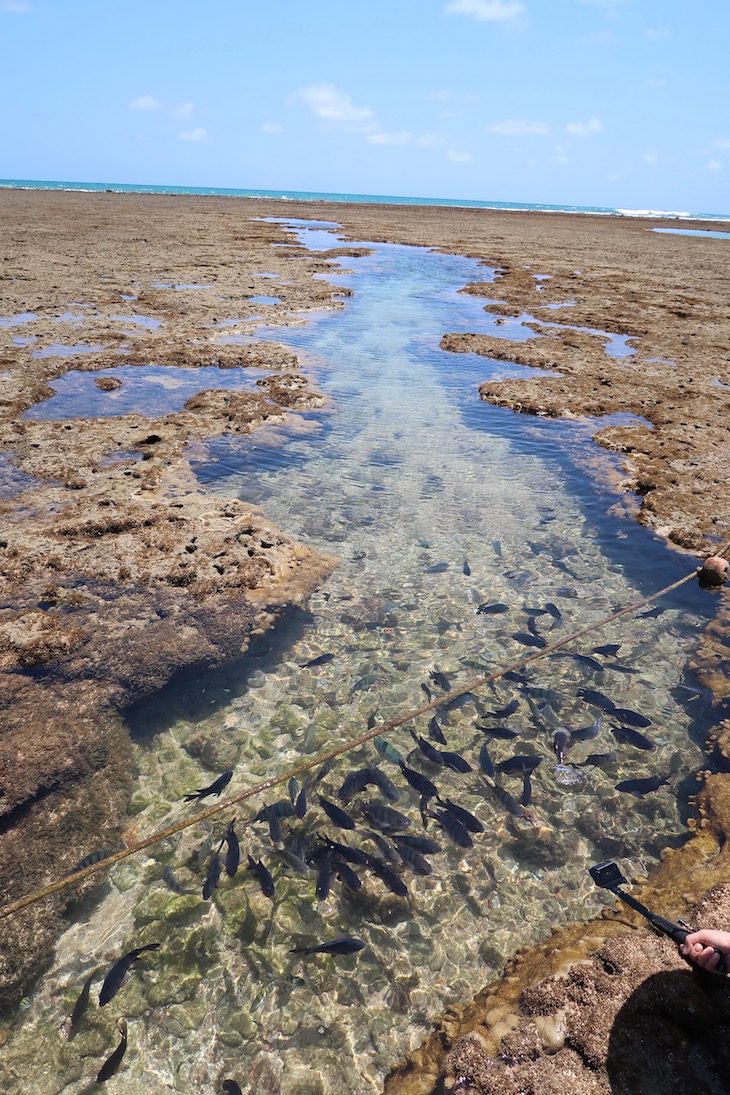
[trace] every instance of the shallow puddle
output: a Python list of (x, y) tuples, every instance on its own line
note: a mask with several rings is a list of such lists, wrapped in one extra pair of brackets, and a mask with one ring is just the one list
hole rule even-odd
[[(518, 948), (545, 938), (558, 925), (591, 917), (609, 898), (591, 884), (589, 865), (616, 856), (629, 878), (648, 869), (664, 847), (680, 841), (705, 727), (704, 702), (683, 669), (714, 601), (693, 584), (624, 620), (602, 623), (611, 613), (689, 572), (694, 561), (671, 551), (632, 520), (608, 516), (615, 497), (588, 479), (558, 441), (584, 454), (592, 426), (524, 418), (478, 400), (480, 382), (526, 371), (472, 354), (446, 354), (438, 346), (444, 331), (486, 331), (491, 323), (482, 301), (457, 291), (485, 274), (475, 261), (379, 243), (367, 257), (346, 259), (354, 295), (340, 312), (321, 314), (303, 327), (261, 329), (256, 335), (291, 345), (328, 401), (328, 410), (290, 417), (288, 423), (199, 447), (193, 467), (203, 488), (257, 503), (289, 533), (339, 558), (341, 563), (307, 607), (261, 641), (248, 657), (216, 674), (186, 674), (128, 716), (141, 776), (130, 808), (145, 835), (195, 811), (182, 797), (232, 768), (231, 792), (240, 791), (426, 702), (593, 623), (590, 636), (510, 677), (430, 713), (335, 762), (308, 795), (303, 820), (292, 812), (302, 785), (275, 788), (209, 826), (194, 827), (113, 869), (101, 902), (60, 939), (54, 964), (4, 1047), (7, 1095), (81, 1095), (119, 1039), (114, 1020), (123, 1013), (129, 1022), (129, 1047), (118, 1082), (131, 1095), (215, 1091), (230, 1076), (248, 1093), (379, 1092), (389, 1068), (424, 1039), (447, 1006), (469, 1000)], [(162, 946), (139, 962), (109, 1009), (93, 1006), (72, 1043), (60, 1029), (86, 976), (98, 966), (101, 978), (115, 956), (152, 941)], [(439, 843), (423, 864), (400, 844), (401, 864), (353, 864), (334, 857), (328, 879), (323, 837), (394, 859), (383, 832), (383, 806), (405, 815), (394, 827)], [(274, 898), (266, 897), (252, 869), (223, 878), (209, 901), (200, 894), (212, 857), (233, 814), (245, 857), (261, 860), (274, 877)], [(424, 807), (397, 758), (484, 826), (466, 839), (433, 799)], [(522, 773), (496, 772), (497, 796), (479, 767), (504, 764), (515, 754), (535, 758), (529, 807), (513, 809), (527, 789)], [(353, 955), (291, 954), (292, 949), (342, 937), (355, 937), (366, 945)], [(376, 764), (380, 785), (343, 797), (345, 777)], [(615, 788), (618, 781), (656, 776), (667, 781), (642, 797)], [(438, 765), (426, 759), (409, 728), (432, 748), (463, 758)], [(334, 237), (320, 227), (297, 238), (327, 250)], [(250, 825), (251, 815), (280, 800), (279, 832), (270, 817)], [(194, 893), (180, 897), (163, 884), (166, 866)], [(337, 827), (329, 802), (350, 813), (356, 829)], [(299, 872), (293, 852), (310, 857), (309, 871)]]
[[(85, 417), (110, 417), (133, 413), (143, 414), (153, 419), (182, 409), (186, 401), (203, 390), (220, 389), (235, 391), (255, 391), (257, 379), (270, 374), (270, 370), (257, 368), (223, 369), (213, 366), (202, 366), (195, 369), (152, 365), (148, 366), (121, 366), (97, 372), (72, 370), (48, 383), (57, 393), (52, 397), (32, 407), (21, 416), (29, 419), (56, 420)], [(109, 378), (121, 381), (121, 387), (108, 391), (99, 390), (95, 380)]]

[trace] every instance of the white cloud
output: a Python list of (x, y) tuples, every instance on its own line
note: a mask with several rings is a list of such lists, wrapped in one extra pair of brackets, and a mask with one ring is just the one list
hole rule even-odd
[(444, 10), (445, 14), (460, 14), (471, 15), (482, 21), (506, 21), (514, 19), (526, 14), (526, 8), (522, 0), (450, 0)]
[(458, 152), (450, 149), (447, 153), (447, 158), (453, 163), (472, 163), (474, 158), (471, 153), (465, 152)]
[(190, 131), (182, 132), (178, 134), (179, 138), (188, 141), (199, 142), (208, 141), (208, 136), (207, 131), (202, 127), (197, 127)]
[(647, 27), (645, 33), (647, 38), (651, 41), (657, 41), (665, 39), (670, 36), (670, 30), (666, 27)]
[(652, 89), (661, 89), (667, 85), (667, 81), (662, 78), (656, 78), (650, 77), (645, 80), (645, 87)]
[(713, 147), (722, 150), (730, 150), (730, 137), (723, 137), (717, 139), (713, 141)]
[(346, 92), (332, 84), (323, 83), (309, 85), (298, 90), (295, 95), (304, 101), (315, 116), (325, 120), (348, 124), (370, 122), (374, 119), (374, 114), (371, 108), (355, 106), (350, 97)]
[(260, 128), (263, 133), (272, 134), (278, 134), (283, 132), (283, 127), (279, 123), (273, 122), (263, 122)]
[(410, 143), (412, 136), (410, 132), (403, 130), (394, 133), (376, 132), (369, 134), (367, 137), (368, 142), (373, 144), (388, 145), (404, 145)]
[(722, 169), (722, 164), (718, 161), (713, 159), (708, 162), (706, 166), (708, 170), (714, 171), (718, 171)]
[(603, 132), (603, 123), (597, 118), (592, 118), (587, 123), (577, 122), (573, 122), (567, 123), (565, 128), (568, 135), (583, 137)]
[(158, 111), (162, 110), (162, 103), (151, 95), (144, 95), (132, 100), (128, 105), (131, 110), (150, 112)]
[(32, 6), (24, 0), (1, 0), (0, 5), (0, 12), (12, 14), (24, 14), (33, 11)]
[(172, 116), (178, 119), (183, 119), (191, 117), (194, 112), (195, 108), (193, 103), (188, 101), (184, 101), (177, 104), (171, 111)]
[(659, 159), (658, 155), (652, 151), (647, 151), (642, 155), (643, 160), (648, 164), (653, 165), (658, 163)]
[(507, 136), (546, 136), (550, 134), (550, 128), (545, 122), (537, 121), (515, 120), (505, 120), (486, 127), (486, 131), (492, 133)]

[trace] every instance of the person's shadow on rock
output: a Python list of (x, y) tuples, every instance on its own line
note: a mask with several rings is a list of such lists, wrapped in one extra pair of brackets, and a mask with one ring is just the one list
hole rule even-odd
[(610, 1034), (606, 1066), (613, 1095), (730, 1095), (730, 978), (722, 978), (690, 969), (650, 975), (627, 1000), (617, 1015)]

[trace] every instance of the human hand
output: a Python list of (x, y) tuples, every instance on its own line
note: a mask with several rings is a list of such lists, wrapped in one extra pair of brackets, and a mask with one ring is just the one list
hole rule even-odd
[(687, 935), (685, 942), (679, 946), (681, 953), (700, 968), (712, 973), (718, 974), (717, 966), (723, 958), (727, 967), (730, 954), (730, 932), (708, 929), (701, 929)]

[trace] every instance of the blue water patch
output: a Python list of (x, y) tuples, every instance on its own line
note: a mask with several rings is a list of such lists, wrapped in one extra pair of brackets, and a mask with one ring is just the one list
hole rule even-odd
[(730, 239), (730, 232), (706, 230), (670, 228), (657, 227), (650, 230), (659, 233), (668, 234), (690, 236), (695, 236), (707, 238)]
[(0, 327), (10, 328), (27, 324), (39, 318), (37, 314), (32, 312), (22, 312), (14, 316), (0, 317)]
[[(120, 366), (98, 372), (72, 370), (49, 383), (56, 393), (49, 399), (30, 408), (22, 417), (43, 420), (57, 420), (87, 417), (109, 417), (135, 413), (154, 418), (180, 410), (187, 400), (201, 391), (209, 389), (223, 389), (233, 391), (255, 391), (257, 379), (270, 374), (269, 370), (256, 368), (226, 369), (210, 366), (188, 369), (172, 366), (145, 366)], [(100, 390), (95, 381), (101, 378), (113, 378), (121, 381), (121, 387), (108, 391)]]
[(137, 315), (115, 315), (108, 317), (113, 321), (129, 323), (152, 330), (159, 328), (162, 321), (156, 318)]
[(36, 359), (42, 359), (50, 357), (69, 357), (87, 353), (98, 352), (106, 348), (101, 344), (76, 344), (74, 345), (55, 343), (32, 352), (32, 357)]

